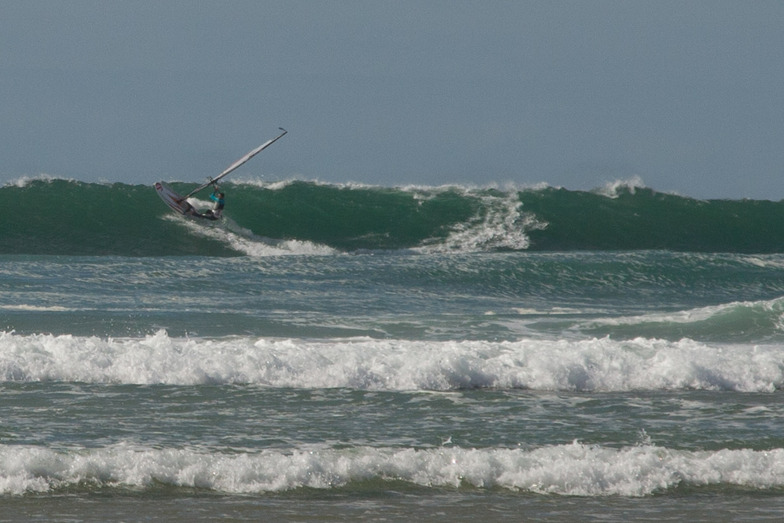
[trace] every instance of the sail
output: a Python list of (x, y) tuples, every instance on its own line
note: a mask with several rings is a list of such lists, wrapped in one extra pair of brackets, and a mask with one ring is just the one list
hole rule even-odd
[(232, 164), (216, 177), (201, 185), (183, 197), (188, 198), (209, 186), (214, 184), (241, 166), (287, 133), (285, 129), (280, 128), (282, 132), (278, 136), (264, 143), (252, 150)]

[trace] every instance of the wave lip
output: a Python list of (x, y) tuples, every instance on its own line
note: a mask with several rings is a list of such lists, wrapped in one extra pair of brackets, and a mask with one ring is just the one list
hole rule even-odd
[(527, 339), (511, 342), (382, 340), (362, 338), (323, 340), (269, 339), (263, 338), (187, 339), (171, 338), (163, 331), (145, 338), (107, 339), (92, 337), (0, 334), (0, 381), (51, 381), (101, 383), (190, 385), (197, 384), (253, 384), (267, 387), (316, 388), (350, 388), (362, 390), (457, 390), (481, 388), (582, 391), (677, 390), (726, 390), (744, 392), (770, 392), (784, 388), (784, 349), (779, 345), (711, 345), (687, 339), (675, 341), (639, 338), (624, 340), (597, 338), (581, 340), (553, 340)]
[(55, 450), (40, 447), (0, 445), (0, 494), (9, 495), (77, 488), (154, 488), (158, 485), (202, 489), (235, 494), (247, 494), (288, 491), (302, 488), (331, 489), (372, 480), (400, 481), (426, 488), (499, 488), (534, 493), (573, 496), (644, 496), (662, 493), (680, 486), (723, 486), (760, 489), (784, 487), (784, 449), (754, 450), (684, 451), (645, 445), (617, 449), (574, 443), (533, 449), (513, 448), (464, 449), (456, 446), (427, 449), (358, 447), (347, 449), (314, 448), (287, 451), (271, 450), (226, 454), (202, 449), (142, 448), (123, 443), (96, 449)]

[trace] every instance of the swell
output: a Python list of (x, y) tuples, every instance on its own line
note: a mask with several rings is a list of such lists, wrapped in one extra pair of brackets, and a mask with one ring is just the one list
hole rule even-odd
[(538, 191), (527, 191), (520, 193), (524, 208), (548, 224), (545, 230), (531, 232), (532, 245), (541, 250), (663, 250), (694, 252), (719, 252), (762, 253), (781, 252), (784, 247), (784, 202), (752, 200), (699, 200), (676, 195), (660, 193), (651, 189), (622, 186), (611, 195), (595, 192), (584, 192), (550, 188)]
[[(741, 200), (699, 200), (626, 185), (615, 188), (612, 193), (576, 191), (554, 188), (500, 189), (461, 187), (390, 187), (335, 185), (298, 181), (273, 184), (251, 183), (229, 183), (224, 186), (227, 193), (226, 221), (220, 224), (187, 223), (170, 212), (157, 197), (151, 186), (40, 179), (0, 187), (4, 237), (0, 245), (0, 254), (49, 254), (149, 256), (184, 255), (226, 256), (247, 254), (254, 249), (237, 247), (239, 243), (267, 245), (295, 241), (346, 252), (396, 250), (416, 250), (424, 252), (634, 250), (758, 253), (782, 252), (784, 244), (784, 202)], [(171, 184), (175, 190), (186, 192), (193, 184)]]

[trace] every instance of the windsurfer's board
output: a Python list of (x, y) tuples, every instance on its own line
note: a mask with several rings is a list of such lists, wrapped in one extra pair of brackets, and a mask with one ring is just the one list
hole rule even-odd
[(168, 186), (162, 182), (156, 182), (155, 187), (156, 191), (159, 196), (170, 208), (178, 213), (183, 215), (202, 218), (207, 216), (201, 214), (188, 202), (186, 198), (177, 193)]
[(218, 216), (214, 215), (211, 211), (203, 214), (198, 211), (188, 202), (188, 198), (178, 194), (169, 186), (162, 182), (155, 182), (155, 190), (166, 205), (176, 212), (185, 216), (189, 216), (193, 218), (203, 218), (207, 220), (217, 220)]

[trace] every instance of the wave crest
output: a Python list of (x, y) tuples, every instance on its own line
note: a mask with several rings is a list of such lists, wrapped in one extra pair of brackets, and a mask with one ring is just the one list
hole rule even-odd
[(52, 381), (137, 384), (253, 384), (272, 387), (311, 388), (350, 388), (366, 390), (451, 390), (486, 388), (578, 391), (682, 390), (688, 389), (769, 392), (784, 388), (784, 349), (779, 345), (762, 346), (734, 345), (714, 346), (686, 339), (677, 341), (638, 338), (622, 341), (600, 338), (573, 341), (528, 339), (514, 342), (464, 341), (427, 342), (423, 341), (356, 339), (314, 341), (310, 340), (234, 338), (212, 340), (172, 338), (162, 331), (142, 339), (105, 339), (93, 337), (0, 334), (0, 381)]
[(373, 480), (406, 482), (424, 488), (440, 487), (489, 489), (498, 488), (542, 494), (600, 497), (605, 496), (644, 496), (659, 493), (684, 485), (700, 487), (720, 485), (764, 489), (784, 486), (784, 450), (756, 451), (747, 449), (710, 451), (682, 451), (646, 445), (616, 449), (575, 443), (527, 450), (520, 448), (463, 449), (458, 447), (427, 449), (358, 447), (347, 449), (298, 449), (287, 452), (275, 450), (226, 454), (192, 449), (162, 449), (140, 448), (123, 443), (98, 449), (56, 450), (36, 447), (0, 445), (0, 494), (19, 494), (88, 487), (141, 488), (151, 489), (157, 486), (203, 489), (232, 494), (255, 494), (286, 491), (303, 488), (334, 489)]

